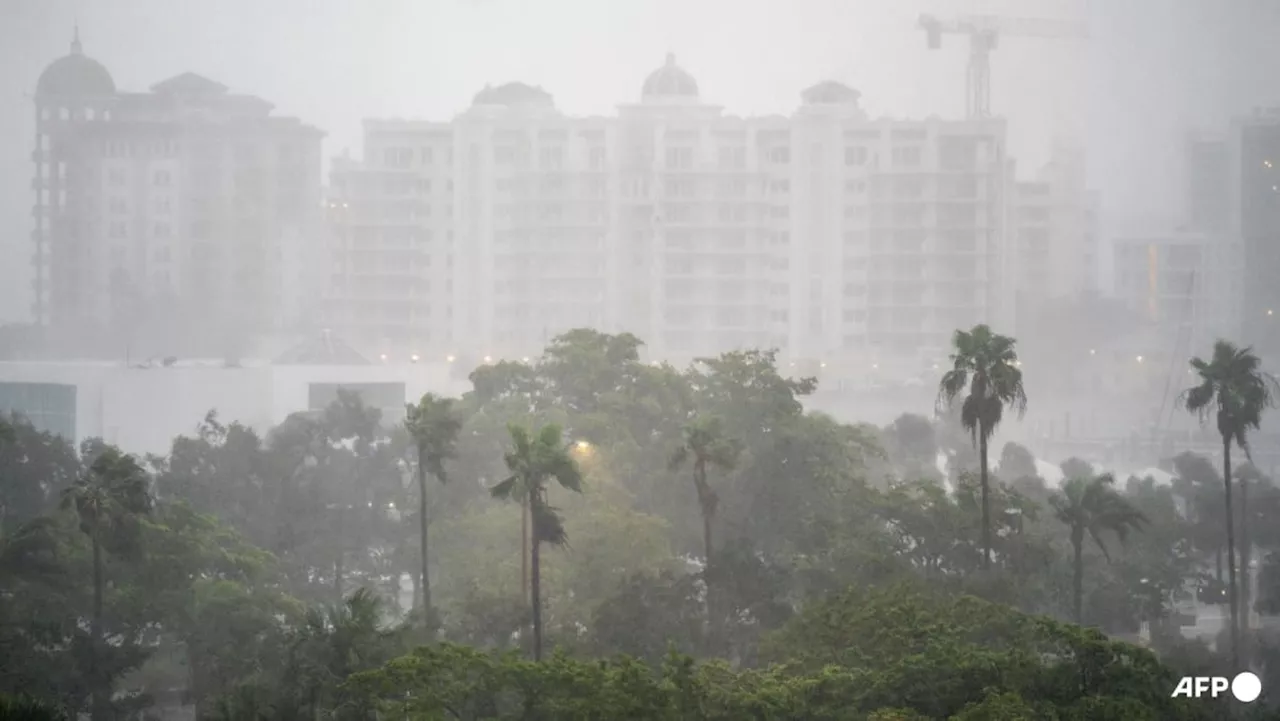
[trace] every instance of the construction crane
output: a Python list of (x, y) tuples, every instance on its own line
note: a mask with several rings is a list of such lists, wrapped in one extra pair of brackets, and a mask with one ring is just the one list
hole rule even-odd
[(1088, 26), (1083, 23), (1070, 21), (1028, 18), (1010, 18), (987, 15), (962, 16), (949, 19), (942, 19), (929, 15), (921, 15), (917, 25), (926, 31), (928, 46), (931, 50), (940, 49), (942, 34), (968, 34), (970, 41), (970, 52), (967, 71), (967, 116), (972, 119), (990, 118), (990, 53), (997, 48), (1000, 36), (1011, 36), (1065, 39), (1085, 39), (1089, 37)]

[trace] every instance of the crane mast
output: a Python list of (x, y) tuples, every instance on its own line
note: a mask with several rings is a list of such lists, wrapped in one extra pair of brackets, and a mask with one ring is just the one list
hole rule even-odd
[(1077, 22), (1032, 18), (1011, 18), (988, 15), (975, 15), (944, 19), (929, 15), (921, 15), (917, 25), (926, 32), (928, 49), (940, 49), (942, 34), (968, 35), (970, 48), (966, 77), (966, 114), (969, 119), (983, 119), (991, 116), (991, 88), (990, 53), (998, 47), (1000, 36), (1013, 36), (1061, 39), (1086, 39), (1089, 35), (1087, 25)]

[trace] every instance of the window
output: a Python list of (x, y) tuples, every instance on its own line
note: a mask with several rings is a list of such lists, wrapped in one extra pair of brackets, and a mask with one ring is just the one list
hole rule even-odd
[(124, 214), (128, 213), (128, 204), (126, 199), (121, 197), (112, 197), (109, 202), (109, 207), (112, 214)]
[(693, 166), (693, 149), (686, 147), (668, 147), (665, 154), (666, 167), (672, 169), (691, 169)]
[(495, 164), (502, 166), (514, 164), (516, 152), (514, 148), (509, 146), (499, 146), (494, 149), (494, 160)]
[(723, 170), (738, 169), (745, 169), (746, 165), (746, 147), (734, 146), (732, 147), (722, 147), (718, 149), (718, 162), (719, 168)]
[(665, 196), (676, 198), (691, 198), (694, 194), (694, 189), (691, 181), (684, 179), (669, 179), (664, 182)]
[(788, 164), (790, 161), (790, 151), (789, 147), (782, 146), (776, 147), (770, 149), (768, 154), (769, 162), (777, 164)]
[(161, 246), (156, 249), (154, 256), (155, 260), (159, 262), (168, 262), (170, 259), (170, 248), (167, 246)]
[(894, 166), (899, 167), (915, 167), (920, 165), (922, 156), (922, 149), (918, 146), (899, 146), (892, 149), (892, 161)]
[(153, 179), (153, 184), (162, 187), (167, 187), (171, 185), (171, 173), (167, 170), (158, 170), (154, 172)]
[(171, 225), (168, 223), (156, 223), (153, 227), (153, 237), (160, 238), (168, 238), (171, 234)]
[(789, 206), (783, 205), (776, 205), (771, 207), (771, 217), (775, 219), (785, 219), (789, 218)]
[(589, 151), (589, 166), (591, 170), (596, 171), (605, 169), (606, 161), (606, 149), (603, 147), (591, 147)]
[(121, 187), (127, 185), (127, 173), (124, 169), (118, 168), (111, 168), (108, 172), (108, 182), (111, 187)]
[(171, 200), (167, 198), (158, 198), (154, 201), (155, 213), (158, 215), (166, 215), (171, 213)]
[(869, 150), (865, 147), (857, 146), (845, 147), (845, 166), (863, 166), (867, 164), (869, 156)]
[(769, 192), (776, 195), (785, 194), (790, 192), (790, 185), (789, 180), (782, 179), (780, 180), (773, 180), (769, 182)]
[(386, 167), (398, 169), (410, 169), (413, 159), (414, 154), (411, 148), (388, 148), (384, 150), (384, 163)]
[(563, 148), (560, 146), (541, 147), (539, 158), (540, 162), (539, 165), (542, 170), (561, 170), (563, 161)]
[(866, 185), (865, 181), (859, 180), (847, 180), (845, 184), (845, 192), (854, 195), (860, 195), (866, 193)]
[(127, 223), (120, 221), (113, 221), (109, 224), (108, 231), (109, 237), (114, 239), (127, 238)]

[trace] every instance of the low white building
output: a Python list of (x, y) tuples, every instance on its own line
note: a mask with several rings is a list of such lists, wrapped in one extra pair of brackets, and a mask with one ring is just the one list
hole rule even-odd
[(209, 410), (216, 409), (222, 422), (239, 421), (263, 433), (293, 413), (322, 407), (336, 395), (335, 386), (356, 391), (393, 421), (402, 417), (403, 404), (428, 392), (457, 395), (469, 388), (445, 359), (429, 362), (394, 361), (359, 364), (310, 364), (287, 356), (276, 362), (246, 361), (233, 368), (220, 361), (182, 360), (128, 365), (118, 362), (0, 362), (0, 412), (23, 414), (41, 428), (66, 435), (72, 431), (76, 442), (97, 436), (132, 453), (166, 453), (174, 436), (191, 433)]

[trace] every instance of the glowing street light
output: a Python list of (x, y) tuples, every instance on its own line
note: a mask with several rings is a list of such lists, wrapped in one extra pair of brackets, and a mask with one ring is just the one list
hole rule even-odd
[(454, 355), (448, 355), (446, 358), (447, 362), (452, 363), (457, 359)]
[(1090, 349), (1089, 351), (1090, 355), (1096, 355), (1096, 349)]
[(1142, 363), (1144, 359), (1142, 355), (1138, 355), (1137, 357), (1136, 355), (1136, 360), (1138, 363)]
[(420, 360), (420, 356), (416, 353), (411, 355), (410, 359), (412, 363), (416, 363)]
[(382, 353), (381, 355), (380, 353), (380, 360), (384, 362), (388, 361), (388, 356), (386, 353)]
[(872, 369), (874, 370), (878, 370), (878, 363), (874, 364), (872, 364)]
[(1266, 311), (1266, 315), (1268, 316), (1272, 316), (1273, 314), (1273, 309), (1267, 309)]
[(492, 361), (492, 357), (487, 355), (483, 357), (483, 361), (486, 363), (491, 363)]

